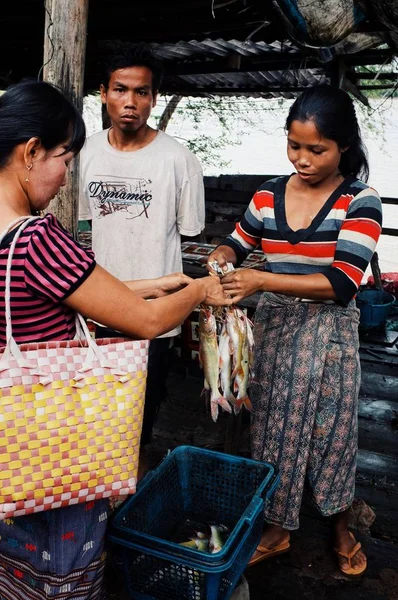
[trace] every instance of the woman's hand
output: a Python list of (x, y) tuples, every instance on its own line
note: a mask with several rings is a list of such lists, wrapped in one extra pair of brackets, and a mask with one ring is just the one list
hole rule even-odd
[(227, 272), (228, 268), (227, 263), (230, 262), (234, 265), (236, 264), (237, 258), (233, 249), (228, 246), (223, 246), (221, 245), (214, 250), (208, 257), (206, 267), (208, 271), (212, 272), (210, 264), (211, 262), (216, 261), (223, 271)]
[(221, 279), (221, 283), (225, 291), (232, 299), (233, 303), (236, 303), (262, 289), (263, 281), (264, 277), (262, 272), (252, 269), (238, 269), (228, 274), (227, 274)]
[(203, 287), (206, 295), (202, 302), (205, 304), (215, 306), (228, 306), (232, 304), (231, 300), (224, 292), (223, 286), (221, 285), (219, 277), (213, 275), (209, 275), (211, 276), (204, 277), (198, 280)]
[(157, 285), (156, 293), (156, 297), (161, 297), (177, 291), (181, 289), (194, 280), (192, 278), (182, 273), (173, 273), (168, 275), (157, 278), (155, 281)]

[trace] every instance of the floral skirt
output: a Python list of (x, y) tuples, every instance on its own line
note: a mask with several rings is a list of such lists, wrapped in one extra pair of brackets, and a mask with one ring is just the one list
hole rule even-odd
[(26, 516), (0, 521), (0, 600), (104, 600), (103, 577), (105, 562), (104, 545), (109, 503), (107, 499), (94, 502), (89, 502)]
[(255, 459), (267, 461), (276, 465), (280, 474), (280, 485), (265, 511), (265, 520), (290, 530), (297, 529), (304, 486), (306, 485), (312, 501), (325, 517), (348, 509), (354, 497), (357, 450), (357, 419), (360, 373), (358, 328), (359, 313), (353, 301), (347, 308), (332, 304), (296, 301), (283, 295), (264, 293), (260, 300), (255, 316), (255, 357), (254, 374), (249, 393), (253, 406), (251, 429), (252, 454)]

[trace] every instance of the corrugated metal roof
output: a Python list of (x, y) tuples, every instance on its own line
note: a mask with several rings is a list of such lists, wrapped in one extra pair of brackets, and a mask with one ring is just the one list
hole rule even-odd
[(281, 96), (292, 99), (303, 88), (326, 82), (330, 80), (322, 66), (306, 68), (307, 61), (291, 41), (282, 42), (276, 41), (272, 43), (218, 39), (216, 40), (207, 39), (202, 41), (182, 41), (176, 44), (151, 44), (164, 63), (166, 73), (162, 87), (163, 93), (178, 93), (184, 95), (198, 96), (211, 94), (240, 95), (269, 98)]
[[(290, 40), (267, 43), (263, 41), (211, 39), (182, 41), (175, 44), (167, 43), (153, 43), (152, 46), (164, 63), (165, 74), (162, 86), (162, 93), (196, 96), (221, 95), (261, 97), (266, 98), (280, 97), (293, 98), (305, 88), (323, 83), (337, 82), (337, 77), (341, 77), (339, 64), (330, 58), (344, 54), (344, 72), (349, 79), (350, 91), (372, 88), (372, 82), (368, 81), (366, 86), (360, 82), (366, 79), (352, 68), (356, 65), (388, 63), (391, 59), (391, 50), (376, 47), (372, 50), (367, 49), (365, 63), (364, 52), (355, 52), (355, 47), (366, 47), (363, 38), (364, 34), (353, 34), (350, 45), (346, 39), (341, 47), (336, 46), (329, 57), (326, 49), (321, 49), (319, 55), (307, 55)], [(392, 83), (383, 85), (379, 80), (376, 85), (381, 85), (381, 89), (391, 87)], [(370, 36), (376, 46), (380, 41), (378, 37)], [(383, 74), (385, 80), (393, 81), (394, 77)]]
[(166, 61), (178, 59), (180, 60), (187, 59), (191, 60), (200, 59), (202, 60), (204, 56), (208, 59), (213, 59), (219, 57), (227, 57), (232, 54), (237, 54), (245, 57), (249, 57), (289, 52), (299, 54), (298, 48), (288, 41), (284, 42), (276, 41), (270, 44), (261, 41), (255, 42), (250, 41), (228, 40), (218, 39), (216, 40), (206, 39), (202, 41), (190, 40), (192, 41), (181, 41), (175, 44), (151, 44), (161, 58)]
[[(370, 0), (366, 2), (367, 20), (335, 46), (321, 48), (316, 44), (294, 41), (302, 38), (289, 31), (284, 19), (275, 8), (280, 0), (171, 0), (155, 2), (142, 2), (103, 0), (90, 3), (88, 24), (85, 78), (85, 92), (98, 89), (103, 60), (113, 46), (121, 41), (145, 41), (153, 44), (165, 61), (166, 71), (163, 90), (184, 95), (202, 95), (212, 93), (242, 94), (246, 81), (250, 86), (246, 94), (267, 96), (285, 93), (284, 86), (291, 81), (281, 75), (287, 70), (304, 70), (299, 80), (293, 72), (292, 87), (286, 93), (295, 94), (301, 86), (311, 85), (326, 77), (338, 85), (341, 72), (361, 89), (365, 89), (351, 65), (389, 64), (398, 46), (395, 33), (398, 25), (380, 17), (382, 6), (393, 5), (395, 0)], [(23, 77), (36, 77), (43, 64), (43, 41), (51, 36), (51, 28), (44, 28), (45, 9), (43, 0), (21, 0), (17, 2), (3, 2), (1, 12), (2, 34), (0, 38), (0, 86), (5, 87)], [(322, 6), (323, 2), (313, 0), (310, 4)], [(390, 88), (386, 82), (379, 89)], [(201, 84), (195, 89), (196, 82)]]
[[(251, 96), (274, 97), (283, 96), (289, 98), (294, 97), (295, 88), (299, 91), (306, 87), (328, 82), (328, 78), (321, 69), (314, 70), (291, 70), (266, 72), (260, 71), (250, 71), (241, 73), (192, 75), (183, 75), (175, 79), (175, 85), (171, 90), (175, 87), (175, 92), (182, 89), (195, 88), (193, 95), (201, 93), (232, 93)], [(183, 81), (186, 85), (180, 85)]]

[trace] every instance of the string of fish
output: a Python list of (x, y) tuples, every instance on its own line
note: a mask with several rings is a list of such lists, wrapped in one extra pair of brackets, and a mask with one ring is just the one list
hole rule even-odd
[[(243, 406), (250, 411), (252, 407), (247, 390), (249, 379), (253, 366), (254, 339), (252, 330), (253, 325), (244, 312), (236, 305), (226, 308), (201, 305), (199, 313), (199, 360), (204, 372), (204, 388), (202, 394), (210, 398), (210, 408), (213, 421), (217, 421), (220, 407), (228, 413), (238, 414)], [(216, 269), (218, 265), (211, 265), (214, 275), (219, 275)]]

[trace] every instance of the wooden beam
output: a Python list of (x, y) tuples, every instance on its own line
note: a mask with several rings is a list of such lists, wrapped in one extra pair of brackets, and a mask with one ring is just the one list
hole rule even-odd
[[(83, 88), (88, 12), (88, 0), (46, 0), (45, 7), (46, 11), (44, 49), (44, 62), (43, 79), (61, 88), (81, 113), (83, 106)], [(78, 157), (71, 164), (67, 185), (61, 189), (54, 201), (50, 204), (50, 209), (72, 235), (77, 236), (78, 208), (79, 182), (79, 162)]]

